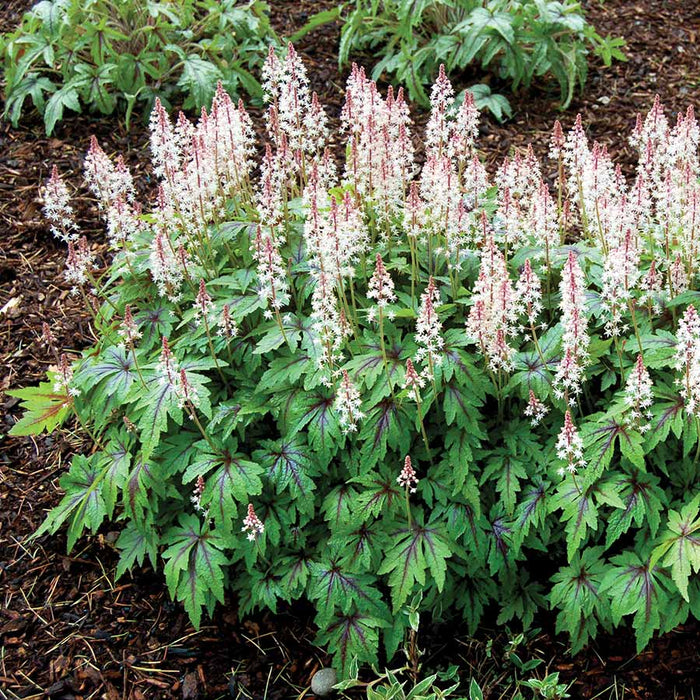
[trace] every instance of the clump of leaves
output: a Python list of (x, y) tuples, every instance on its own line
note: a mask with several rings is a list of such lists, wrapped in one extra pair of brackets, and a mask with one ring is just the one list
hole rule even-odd
[[(410, 0), (357, 0), (343, 27), (339, 58), (341, 65), (345, 64), (352, 52), (370, 50), (381, 56), (372, 73), (372, 77), (388, 76), (407, 86), (411, 98), (423, 105), (428, 105), (427, 88), (435, 77), (439, 64), (444, 63), (449, 75), (458, 75), (473, 66), (512, 86), (513, 91), (528, 89), (535, 80), (553, 78), (559, 84), (561, 105), (564, 109), (571, 103), (577, 84), (583, 89), (587, 73), (587, 58), (592, 52), (609, 66), (613, 59), (624, 60), (622, 39), (600, 36), (586, 20), (580, 3), (575, 0), (429, 0), (425, 2)], [(504, 95), (492, 94), (487, 83), (474, 86), (480, 109), (489, 108), (499, 120), (512, 114), (510, 106)]]
[(229, 92), (260, 96), (260, 85), (250, 71), (259, 67), (261, 53), (273, 36), (266, 13), (267, 6), (259, 0), (179, 0), (175, 3), (161, 0), (142, 2), (138, 0), (42, 0), (26, 13), (17, 30), (4, 36), (1, 43), (5, 72), (5, 117), (17, 125), (29, 99), (43, 117), (48, 135), (62, 118), (66, 109), (78, 112), (86, 110), (107, 114), (125, 111), (127, 125), (135, 107), (139, 104), (144, 114), (150, 113), (156, 94), (162, 101), (177, 100), (187, 109), (208, 106), (211, 102), (217, 82), (221, 80)]
[(433, 89), (421, 168), (414, 162), (411, 118), (401, 90), (382, 95), (359, 67), (351, 72), (342, 120), (347, 146), (340, 172), (327, 148), (326, 116), (291, 45), (282, 59), (271, 50), (263, 68), (269, 142), (257, 160), (251, 119), (221, 88), (197, 125), (180, 116), (174, 124), (159, 101), (151, 118), (151, 144), (158, 189), (152, 210), (144, 212), (124, 160), (112, 161), (93, 139), (85, 164), (86, 181), (104, 213), (113, 259), (100, 263), (73, 220), (69, 191), (55, 170), (43, 193), (53, 232), (68, 243), (65, 275), (93, 315), (95, 343), (72, 362), (58, 356), (50, 387), (20, 393), (29, 411), (14, 432), (39, 431), (74, 413), (95, 438), (95, 451), (75, 457), (61, 484), (66, 494), (37, 534), (69, 526), (69, 545), (107, 520), (121, 522), (119, 575), (148, 561), (162, 570), (172, 596), (182, 602), (196, 626), (232, 588), (242, 613), (305, 597), (317, 606), (318, 640), (332, 651), (338, 668), (393, 656), (415, 617), (401, 612), (420, 593), (420, 608), (436, 619), (457, 615), (474, 631), (487, 607), (499, 609), (499, 623), (531, 625), (540, 608), (552, 607), (575, 652), (598, 632), (631, 622), (640, 650), (653, 635), (700, 614), (700, 494), (700, 317), (697, 312), (700, 132), (691, 108), (671, 127), (658, 100), (645, 120), (639, 116), (631, 140), (641, 159), (629, 184), (602, 145), (590, 143), (579, 118), (567, 135), (556, 122), (549, 155), (559, 176), (551, 192), (532, 149), (514, 154), (489, 176), (476, 151), (478, 111), (468, 98), (458, 109), (444, 70)]

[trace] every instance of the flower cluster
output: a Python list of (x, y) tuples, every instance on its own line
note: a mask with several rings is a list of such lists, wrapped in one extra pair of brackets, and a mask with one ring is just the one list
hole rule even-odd
[(583, 441), (572, 419), (571, 413), (568, 409), (565, 414), (564, 424), (558, 436), (556, 447), (556, 453), (558, 458), (566, 462), (566, 467), (562, 467), (559, 471), (560, 476), (564, 476), (566, 473), (575, 474), (579, 468), (583, 468), (586, 464), (583, 458)]
[(441, 334), (442, 326), (437, 314), (436, 307), (440, 305), (440, 295), (433, 277), (431, 275), (427, 288), (421, 296), (421, 304), (416, 324), (415, 340), (418, 347), (415, 357), (416, 362), (420, 362), (427, 358), (429, 364), (428, 368), (428, 379), (432, 379), (434, 367), (440, 365), (442, 358), (441, 350), (445, 344)]
[(74, 241), (78, 238), (77, 227), (74, 218), (74, 211), (70, 204), (70, 196), (67, 186), (59, 174), (57, 166), (53, 165), (51, 177), (47, 181), (43, 191), (44, 208), (43, 212), (50, 225), (50, 230), (55, 237), (66, 242)]
[(258, 535), (264, 534), (265, 528), (263, 522), (259, 519), (255, 512), (253, 505), (249, 504), (247, 508), (247, 514), (243, 521), (243, 527), (240, 529), (244, 532), (248, 532), (247, 539), (251, 541), (255, 541)]
[(533, 390), (529, 389), (528, 402), (524, 410), (524, 415), (530, 419), (533, 426), (538, 425), (542, 420), (549, 410), (545, 404), (537, 398)]
[(680, 389), (680, 393), (684, 400), (687, 411), (694, 416), (700, 416), (700, 318), (694, 306), (690, 304), (678, 324), (677, 343), (675, 358), (676, 367), (683, 375), (676, 381)]
[(380, 254), (377, 254), (375, 260), (375, 269), (373, 274), (369, 281), (368, 286), (367, 297), (376, 301), (376, 306), (371, 307), (368, 313), (369, 320), (374, 320), (378, 311), (383, 311), (390, 304), (396, 301), (396, 297), (393, 280), (386, 269), (384, 263)]
[(490, 239), (488, 246), (482, 253), (480, 272), (472, 293), (473, 303), (466, 323), (467, 335), (472, 342), (478, 342), (484, 355), (488, 358), (491, 369), (509, 371), (513, 368), (513, 357), (516, 349), (508, 343), (509, 339), (517, 334), (516, 323), (518, 313), (518, 306), (503, 253), (497, 248), (494, 241)]
[(337, 391), (334, 403), (334, 408), (337, 412), (339, 416), (339, 422), (341, 427), (345, 433), (357, 431), (358, 421), (364, 417), (364, 413), (361, 410), (361, 400), (359, 391), (350, 378), (347, 370), (343, 369), (342, 376)]
[(572, 405), (581, 390), (581, 384), (584, 378), (584, 368), (587, 362), (587, 351), (590, 340), (587, 330), (588, 321), (586, 311), (585, 283), (583, 273), (574, 253), (570, 251), (562, 273), (560, 287), (561, 301), (560, 305), (563, 334), (562, 340), (563, 356), (560, 362), (554, 379), (555, 395), (559, 398), (566, 398)]
[(653, 402), (653, 384), (648, 370), (645, 366), (641, 353), (637, 358), (635, 365), (629, 375), (625, 386), (624, 401), (627, 408), (625, 416), (627, 424), (642, 433), (646, 432), (650, 427), (650, 420), (652, 416), (650, 409)]
[(399, 475), (396, 480), (400, 487), (407, 489), (409, 493), (416, 493), (419, 480), (413, 467), (410, 456), (406, 455), (403, 467)]

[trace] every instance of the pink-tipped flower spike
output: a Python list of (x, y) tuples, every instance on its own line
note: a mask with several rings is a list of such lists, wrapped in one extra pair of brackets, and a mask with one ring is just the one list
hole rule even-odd
[(247, 539), (253, 542), (260, 534), (264, 533), (264, 524), (258, 517), (255, 512), (253, 505), (249, 503), (247, 510), (247, 514), (243, 521), (243, 527), (240, 529), (244, 532), (248, 532)]
[(571, 417), (571, 413), (568, 409), (565, 414), (565, 421), (559, 434), (556, 445), (556, 453), (558, 458), (567, 462), (567, 466), (559, 470), (560, 476), (564, 476), (566, 473), (575, 474), (579, 468), (585, 467), (586, 463), (583, 458), (583, 441)]
[(431, 107), (430, 117), (425, 132), (425, 146), (427, 155), (441, 156), (450, 140), (450, 125), (447, 119), (447, 114), (454, 101), (454, 91), (450, 82), (445, 73), (444, 65), (440, 64), (438, 77), (432, 88), (430, 99)]
[(542, 295), (540, 279), (532, 269), (530, 260), (526, 259), (520, 276), (515, 286), (515, 295), (518, 307), (518, 314), (525, 317), (529, 325), (533, 328), (536, 324), (537, 319), (542, 309)]
[(662, 275), (657, 270), (657, 261), (652, 259), (650, 268), (647, 272), (641, 279), (639, 285), (642, 294), (639, 299), (640, 305), (648, 305), (652, 313), (656, 315), (661, 314), (661, 302), (664, 295), (664, 288)]
[(285, 58), (280, 61), (275, 55), (271, 46), (263, 71), (263, 87), (265, 100), (271, 104), (268, 113), (268, 135), (279, 148), (283, 135), (287, 139), (291, 150), (296, 153), (313, 154), (321, 150), (327, 136), (326, 117), (318, 102), (314, 104), (305, 67), (292, 44), (288, 43)]
[(319, 101), (317, 93), (313, 92), (311, 98), (311, 103), (310, 108), (304, 120), (304, 128), (306, 135), (305, 151), (310, 154), (318, 153), (322, 152), (327, 141), (328, 137), (327, 117), (325, 112)]
[(643, 433), (650, 428), (650, 420), (652, 416), (650, 409), (653, 402), (653, 384), (649, 373), (644, 364), (642, 355), (639, 354), (634, 369), (630, 373), (625, 387), (624, 400), (628, 410), (625, 417), (627, 424)]
[(271, 319), (274, 312), (278, 311), (288, 303), (289, 297), (288, 291), (289, 287), (286, 267), (279, 251), (279, 244), (273, 233), (258, 226), (253, 249), (253, 256), (257, 264), (258, 294), (263, 301), (267, 302), (269, 308), (264, 311), (265, 318)]
[(414, 397), (418, 402), (420, 399), (420, 389), (425, 386), (425, 381), (416, 371), (410, 357), (406, 362), (405, 378), (404, 379), (403, 389), (408, 389), (413, 393)]
[(199, 475), (196, 480), (195, 487), (192, 494), (191, 498), (195, 511), (200, 512), (205, 512), (201, 504), (201, 500), (205, 487), (205, 482), (203, 476)]
[(529, 398), (528, 403), (524, 411), (524, 415), (529, 418), (530, 418), (532, 427), (538, 425), (549, 410), (547, 406), (537, 398), (533, 391), (534, 390), (529, 390)]
[(673, 262), (670, 266), (668, 272), (668, 292), (671, 297), (681, 294), (689, 289), (689, 281), (685, 265), (679, 253)]
[(144, 228), (143, 223), (140, 218), (141, 210), (140, 205), (127, 202), (123, 195), (118, 195), (108, 206), (104, 218), (106, 219), (108, 239), (112, 248), (117, 249), (123, 246), (129, 241), (133, 239), (136, 234)]
[(317, 351), (317, 363), (322, 372), (322, 382), (329, 387), (333, 385), (330, 376), (334, 371), (334, 367), (344, 358), (341, 349), (343, 339), (351, 333), (351, 328), (338, 307), (337, 287), (334, 277), (323, 270), (319, 270), (313, 277), (315, 283), (311, 300), (314, 341)]
[(161, 384), (168, 385), (172, 388), (177, 389), (179, 381), (179, 370), (177, 361), (173, 355), (167, 338), (163, 335), (162, 340), (162, 348), (156, 372)]
[(389, 304), (396, 301), (396, 296), (394, 290), (394, 284), (384, 265), (381, 255), (377, 254), (375, 260), (375, 270), (368, 284), (367, 296), (376, 301), (376, 306), (369, 309), (373, 319), (377, 309), (383, 309)]
[(442, 360), (441, 352), (444, 345), (444, 341), (441, 334), (442, 326), (437, 314), (436, 307), (440, 305), (440, 294), (431, 275), (427, 289), (421, 296), (421, 304), (417, 320), (415, 338), (418, 348), (415, 358), (417, 363), (427, 359), (429, 363), (425, 376), (431, 381), (434, 367), (440, 365)]
[(80, 391), (72, 386), (73, 374), (73, 370), (70, 362), (65, 354), (61, 354), (58, 366), (53, 389), (55, 393), (61, 393), (64, 391), (70, 396), (74, 397), (80, 395)]
[(549, 155), (551, 159), (557, 160), (562, 157), (565, 143), (565, 139), (561, 124), (559, 120), (555, 120), (555, 121), (550, 141)]
[(150, 141), (153, 165), (156, 175), (167, 182), (172, 188), (177, 173), (180, 169), (181, 161), (181, 156), (174, 130), (169, 115), (158, 98), (156, 98), (150, 120)]
[(42, 342), (48, 347), (53, 350), (55, 350), (57, 343), (56, 338), (51, 328), (47, 322), (42, 322)]
[(253, 124), (241, 101), (236, 106), (219, 81), (212, 105), (211, 121), (212, 125), (207, 141), (216, 144), (216, 161), (222, 182), (222, 190), (226, 195), (230, 196), (242, 190), (247, 195), (246, 184), (253, 166), (253, 159), (255, 136)]
[(700, 166), (698, 159), (698, 145), (700, 141), (700, 130), (694, 112), (693, 106), (689, 105), (685, 114), (678, 112), (676, 126), (672, 129), (668, 146), (668, 166), (678, 172), (687, 169), (696, 177)]
[(172, 301), (178, 301), (180, 294), (180, 288), (184, 278), (184, 270), (173, 251), (170, 241), (165, 232), (158, 230), (155, 235), (151, 247), (150, 260), (150, 269), (151, 275), (160, 295), (168, 298)]
[(70, 204), (70, 197), (67, 186), (59, 174), (57, 166), (53, 165), (51, 177), (47, 181), (43, 191), (43, 198), (44, 202), (43, 213), (50, 225), (50, 230), (55, 237), (65, 242), (75, 241), (78, 237), (78, 228), (74, 218), (74, 211)]
[(360, 393), (350, 378), (347, 371), (343, 368), (342, 373), (342, 378), (338, 387), (334, 403), (334, 408), (339, 415), (339, 423), (344, 433), (355, 432), (357, 428), (358, 421), (364, 417), (364, 413), (361, 410), (361, 402)]
[(419, 185), (416, 181), (410, 183), (409, 192), (404, 210), (404, 229), (407, 235), (417, 240), (423, 241), (425, 228), (424, 220), (425, 216), (425, 204), (420, 196)]
[(559, 242), (559, 232), (557, 220), (557, 207), (545, 182), (541, 181), (536, 194), (532, 199), (526, 228), (530, 233), (533, 241), (536, 245), (541, 246), (545, 251), (551, 251)]
[(133, 202), (134, 194), (134, 188), (133, 179), (122, 156), (118, 158), (116, 167), (99, 145), (94, 134), (90, 140), (90, 146), (84, 162), (84, 169), (85, 179), (90, 189), (97, 199), (100, 209), (108, 209), (118, 198), (126, 202)]
[(191, 410), (199, 406), (199, 396), (195, 387), (190, 383), (184, 368), (179, 369), (179, 383), (175, 386), (178, 397), (178, 404), (181, 409), (186, 406)]
[(694, 306), (689, 305), (678, 323), (675, 363), (676, 369), (682, 372), (682, 377), (678, 378), (676, 383), (680, 388), (680, 393), (684, 400), (686, 409), (690, 415), (700, 416), (700, 318)]
[(74, 285), (71, 290), (71, 294), (76, 295), (80, 287), (82, 287), (87, 284), (90, 278), (90, 270), (95, 267), (94, 260), (94, 256), (89, 250), (86, 238), (83, 235), (78, 242), (77, 248), (72, 241), (68, 241), (68, 254), (64, 274), (66, 280)]
[(557, 398), (568, 398), (569, 402), (575, 402), (575, 395), (580, 393), (584, 367), (588, 361), (588, 347), (590, 340), (587, 330), (588, 321), (586, 313), (585, 283), (583, 273), (574, 253), (570, 251), (562, 273), (560, 285), (561, 300), (560, 305), (561, 313), (561, 323), (564, 331), (562, 339), (563, 357), (558, 367), (554, 381), (554, 391)]
[(627, 325), (622, 322), (622, 315), (625, 311), (640, 276), (639, 265), (640, 254), (635, 234), (629, 228), (621, 245), (611, 250), (605, 256), (601, 281), (601, 294), (602, 306), (608, 317), (605, 324), (605, 334), (609, 337), (616, 337), (627, 330)]
[(425, 215), (425, 223), (433, 233), (445, 241), (445, 246), (435, 252), (446, 257), (451, 268), (459, 265), (459, 251), (467, 245), (458, 222), (460, 210), (459, 204), (462, 199), (456, 166), (448, 156), (436, 153), (429, 156), (421, 174), (421, 195), (429, 215)]
[(517, 335), (517, 322), (518, 310), (515, 295), (503, 254), (495, 245), (490, 238), (486, 243), (483, 251), (479, 276), (473, 290), (474, 302), (470, 310), (466, 324), (467, 335), (470, 341), (479, 343), (492, 370), (510, 371), (512, 367), (512, 359), (515, 349), (508, 345), (508, 338)]
[(209, 325), (209, 319), (212, 314), (214, 307), (211, 297), (207, 292), (205, 283), (203, 279), (200, 280), (198, 293), (193, 306), (195, 313), (195, 324), (199, 325), (203, 322), (207, 325)]
[(478, 125), (480, 117), (480, 113), (476, 106), (472, 92), (468, 90), (464, 92), (464, 99), (458, 111), (451, 135), (450, 150), (450, 155), (455, 158), (458, 164), (462, 166), (470, 160), (474, 154), (474, 144), (478, 134)]
[(397, 483), (403, 488), (407, 489), (411, 493), (416, 493), (419, 480), (413, 467), (410, 456), (406, 455), (403, 467), (397, 478)]
[(130, 305), (126, 304), (124, 312), (124, 317), (119, 329), (118, 332), (122, 339), (123, 343), (130, 347), (134, 345), (136, 341), (142, 337), (142, 335), (133, 317)]
[(230, 308), (228, 304), (224, 304), (218, 323), (219, 329), (217, 334), (229, 340), (237, 336), (239, 332), (238, 326), (235, 320), (230, 316)]

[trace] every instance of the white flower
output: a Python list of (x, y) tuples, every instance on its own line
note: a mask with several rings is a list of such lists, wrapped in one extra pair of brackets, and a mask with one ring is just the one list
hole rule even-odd
[(342, 379), (338, 387), (334, 403), (334, 408), (339, 414), (339, 423), (344, 433), (353, 432), (357, 430), (357, 423), (365, 416), (361, 409), (361, 400), (359, 392), (355, 385), (350, 379), (347, 371), (343, 368), (342, 373)]
[(558, 458), (567, 462), (566, 471), (572, 474), (576, 472), (578, 468), (583, 468), (586, 464), (583, 458), (583, 441), (578, 432), (573, 422), (570, 411), (568, 409), (565, 414), (565, 421), (559, 434), (556, 445), (556, 453)]

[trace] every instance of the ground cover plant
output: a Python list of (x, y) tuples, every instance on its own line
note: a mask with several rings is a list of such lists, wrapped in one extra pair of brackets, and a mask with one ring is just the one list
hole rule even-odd
[[(371, 75), (376, 79), (385, 74), (408, 88), (410, 98), (425, 106), (429, 105), (428, 88), (435, 78), (440, 64), (444, 63), (449, 75), (461, 73), (471, 65), (476, 65), (503, 81), (515, 91), (521, 87), (527, 89), (537, 77), (556, 79), (560, 89), (560, 101), (564, 109), (570, 104), (577, 86), (583, 89), (587, 73), (587, 58), (591, 53), (601, 57), (608, 66), (613, 59), (624, 59), (622, 38), (601, 37), (586, 20), (581, 5), (573, 0), (491, 0), (487, 3), (474, 0), (357, 0), (343, 27), (339, 58), (341, 65), (347, 62), (352, 51), (370, 49), (381, 56)], [(482, 83), (473, 88), (482, 105), (489, 108), (497, 118), (510, 113), (510, 105), (505, 97), (492, 92), (488, 84)]]
[[(691, 109), (671, 129), (658, 103), (633, 132), (641, 157), (637, 177), (628, 188), (601, 146), (590, 146), (579, 121), (567, 136), (555, 125), (551, 151), (561, 179), (551, 195), (531, 151), (506, 160), (491, 186), (474, 149), (476, 110), (469, 100), (451, 115), (451, 88), (443, 73), (434, 89), (432, 114), (424, 140), (428, 159), (419, 173), (413, 161), (406, 105), (400, 92), (381, 97), (359, 68), (350, 76), (343, 119), (348, 137), (347, 162), (339, 179), (323, 146), (323, 112), (307, 89), (303, 68), (290, 48), (283, 61), (270, 54), (266, 67), (269, 138), (259, 177), (252, 177), (250, 121), (221, 91), (196, 127), (181, 116), (175, 127), (158, 104), (151, 123), (154, 164), (161, 180), (156, 209), (140, 214), (128, 171), (92, 144), (85, 173), (104, 210), (116, 258), (98, 280), (88, 245), (75, 230), (65, 187), (55, 172), (44, 194), (56, 235), (68, 241), (67, 275), (94, 314), (99, 342), (72, 365), (64, 355), (46, 386), (17, 392), (30, 410), (15, 434), (52, 427), (73, 412), (94, 436), (98, 451), (76, 458), (62, 483), (67, 495), (42, 528), (45, 533), (69, 523), (69, 544), (110, 517), (124, 518), (119, 572), (161, 553), (171, 593), (184, 602), (196, 623), (232, 583), (244, 610), (304, 596), (318, 602), (320, 636), (344, 668), (351, 658), (375, 659), (380, 637), (390, 657), (410, 624), (399, 612), (417, 595), (435, 618), (458, 610), (474, 629), (486, 605), (501, 608), (500, 620), (531, 622), (538, 605), (552, 605), (577, 649), (600, 627), (609, 629), (630, 614), (641, 647), (656, 629), (669, 629), (697, 611), (697, 498), (693, 492), (697, 451), (697, 319), (693, 305), (698, 131)], [(544, 566), (553, 577), (533, 578)]]
[(147, 116), (157, 95), (166, 105), (170, 99), (182, 103), (185, 109), (210, 105), (218, 81), (222, 81), (229, 92), (260, 96), (260, 86), (250, 69), (259, 69), (261, 55), (273, 36), (266, 12), (267, 6), (259, 0), (244, 2), (233, 0), (181, 0), (177, 2), (121, 0), (41, 0), (24, 15), (22, 22), (16, 30), (3, 36), (0, 43), (5, 67), (5, 115), (16, 126), (29, 101), (43, 115), (47, 133), (51, 133), (66, 109), (80, 113), (83, 109), (108, 115), (116, 111), (125, 112), (127, 125), (133, 109), (139, 104)]

